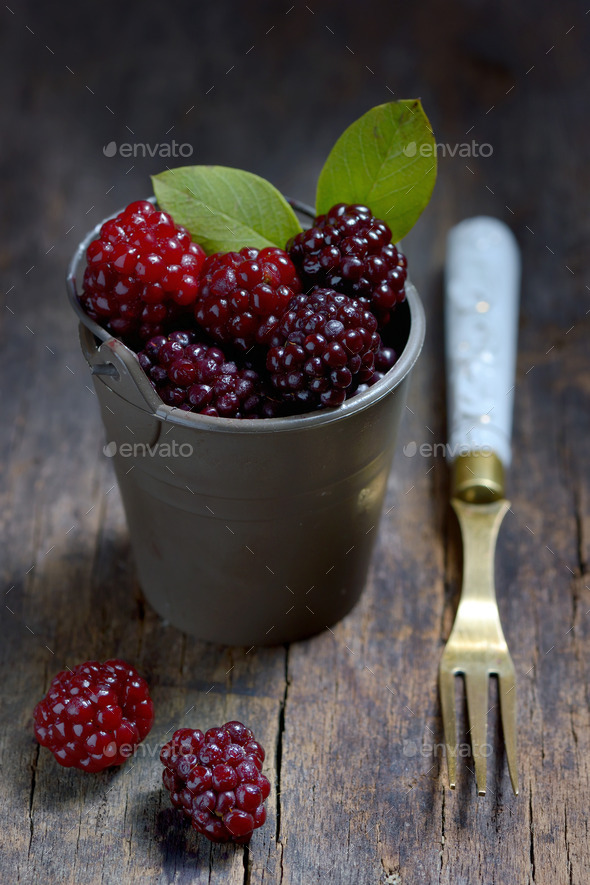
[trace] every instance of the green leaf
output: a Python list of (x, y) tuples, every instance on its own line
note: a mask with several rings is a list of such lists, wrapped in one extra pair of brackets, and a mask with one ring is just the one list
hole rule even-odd
[(202, 245), (208, 254), (219, 251), (236, 251), (246, 246), (260, 249), (271, 246), (284, 247), (289, 238), (301, 231), (301, 227), (293, 210), (278, 190), (263, 178), (242, 170), (219, 166), (186, 166), (167, 171), (152, 177), (154, 192), (160, 208), (169, 213), (177, 223), (187, 227), (194, 241)]
[(333, 147), (320, 174), (318, 183), (316, 206), (318, 214), (323, 214), (338, 202), (367, 204), (375, 216), (386, 221), (391, 229), (394, 241), (398, 241), (411, 229), (429, 201), (436, 179), (436, 147), (433, 133), (419, 99), (387, 103), (373, 108), (348, 127)]

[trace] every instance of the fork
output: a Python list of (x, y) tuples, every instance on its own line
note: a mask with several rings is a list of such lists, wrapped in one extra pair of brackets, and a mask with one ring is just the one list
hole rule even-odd
[(510, 444), (516, 353), (520, 258), (517, 244), (510, 230), (496, 218), (478, 217), (464, 221), (451, 230), (448, 238), (445, 289), (445, 332), (448, 392), (449, 442), (446, 455), (452, 466), (452, 505), (459, 522), (464, 549), (462, 591), (456, 617), (439, 666), (439, 687), (450, 789), (456, 786), (457, 732), (455, 714), (455, 677), (461, 673), (464, 679), (472, 751), (478, 795), (486, 794), (488, 744), (487, 729), (489, 676), (497, 676), (506, 757), (513, 791), (518, 795), (517, 750), (517, 706), (515, 670), (501, 626), (494, 585), (494, 556), (500, 525), (511, 504), (504, 498), (504, 473), (511, 460)]

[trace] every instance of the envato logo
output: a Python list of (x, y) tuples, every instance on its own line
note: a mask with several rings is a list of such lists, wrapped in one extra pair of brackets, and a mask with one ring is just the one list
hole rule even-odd
[(457, 457), (467, 455), (474, 455), (483, 457), (487, 457), (491, 455), (493, 451), (490, 446), (484, 446), (477, 448), (464, 444), (459, 444), (451, 445), (447, 443), (423, 443), (418, 445), (416, 441), (411, 441), (403, 447), (403, 454), (407, 457), (411, 458), (417, 455), (427, 458), (438, 457), (448, 458), (453, 460)]
[(104, 455), (108, 458), (112, 458), (118, 455), (124, 458), (136, 458), (143, 457), (154, 458), (158, 457), (165, 458), (187, 458), (192, 456), (193, 452), (193, 446), (188, 443), (178, 444), (175, 440), (170, 443), (156, 443), (152, 446), (145, 443), (124, 443), (119, 445), (114, 441), (108, 442), (103, 448)]
[[(418, 743), (412, 740), (403, 740), (403, 755), (409, 757), (420, 755), (428, 758), (439, 755), (446, 755), (446, 745), (443, 743), (437, 743), (427, 742)], [(474, 755), (470, 743), (460, 743), (451, 748), (454, 755), (460, 758), (470, 758)], [(487, 758), (493, 754), (493, 744), (484, 743), (478, 747), (478, 755), (482, 755)]]
[[(136, 759), (146, 758), (152, 760), (159, 757), (163, 746), (159, 743), (146, 740), (137, 744), (125, 743), (118, 745), (113, 740), (103, 751), (103, 755), (110, 758), (118, 753), (126, 759), (132, 756)], [(172, 739), (167, 743), (172, 745), (171, 747), (178, 760), (185, 757), (190, 757), (192, 762), (194, 762), (194, 748), (190, 745), (182, 744), (177, 740)]]
[(403, 148), (403, 153), (407, 158), (412, 158), (418, 156), (426, 158), (436, 156), (449, 156), (452, 158), (456, 156), (463, 158), (477, 157), (488, 158), (493, 154), (493, 146), (488, 143), (480, 143), (473, 141), (467, 142), (451, 144), (448, 143), (422, 144), (419, 147), (416, 142), (410, 142)]
[(161, 749), (161, 745), (157, 743), (150, 743), (146, 741), (137, 744), (127, 743), (123, 743), (119, 745), (113, 740), (103, 748), (102, 755), (108, 759), (112, 758), (118, 754), (128, 760), (132, 755), (136, 758), (146, 757), (152, 759), (159, 757)]
[(118, 145), (114, 140), (103, 146), (103, 154), (107, 157), (111, 158), (117, 155), (127, 158), (148, 157), (159, 157), (166, 158), (175, 157), (187, 158), (193, 155), (193, 146), (187, 143), (180, 144), (175, 141), (168, 143), (158, 143), (154, 144), (142, 143), (122, 143)]
[[(145, 741), (138, 744), (124, 743), (118, 746), (114, 742), (103, 751), (104, 756), (114, 756), (118, 749), (119, 754), (125, 758), (129, 758), (133, 756), (138, 759), (144, 757), (151, 759), (158, 758), (161, 750), (161, 745), (157, 743), (150, 743)], [(110, 748), (114, 746), (114, 750)]]

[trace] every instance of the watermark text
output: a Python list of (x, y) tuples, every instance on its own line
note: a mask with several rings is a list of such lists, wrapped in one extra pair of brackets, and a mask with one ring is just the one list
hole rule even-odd
[(117, 144), (114, 140), (103, 146), (103, 154), (107, 157), (111, 158), (117, 155), (126, 158), (150, 157), (175, 158), (187, 158), (192, 156), (193, 152), (193, 145), (186, 143), (177, 143), (175, 140), (170, 143), (158, 143), (152, 144), (139, 142), (133, 143), (123, 143)]
[(416, 142), (409, 142), (403, 149), (403, 153), (406, 157), (411, 158), (418, 156), (425, 158), (437, 156), (447, 157), (448, 156), (452, 158), (456, 157), (465, 158), (476, 157), (489, 158), (493, 153), (493, 146), (488, 143), (480, 143), (473, 141), (467, 142), (451, 144), (447, 143), (423, 144), (418, 146)]
[(175, 440), (171, 442), (155, 443), (153, 446), (146, 443), (126, 443), (118, 444), (114, 441), (108, 442), (103, 448), (104, 455), (108, 458), (112, 458), (118, 455), (123, 458), (139, 458), (143, 457), (154, 458), (187, 458), (193, 456), (193, 446), (188, 443), (179, 443)]

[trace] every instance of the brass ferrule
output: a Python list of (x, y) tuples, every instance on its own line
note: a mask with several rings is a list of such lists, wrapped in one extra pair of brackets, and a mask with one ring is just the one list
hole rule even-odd
[(494, 452), (490, 451), (479, 452), (475, 451), (457, 456), (452, 466), (452, 495), (468, 503), (487, 503), (498, 500), (504, 497), (504, 468), (502, 462)]

